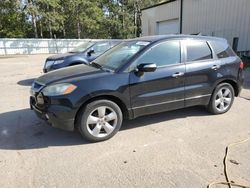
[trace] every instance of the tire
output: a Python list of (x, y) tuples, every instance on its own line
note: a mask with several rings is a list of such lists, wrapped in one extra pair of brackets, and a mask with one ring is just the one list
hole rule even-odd
[(227, 83), (220, 83), (215, 89), (209, 103), (208, 107), (208, 111), (212, 113), (213, 114), (223, 114), (230, 110), (231, 107), (234, 101), (235, 92), (231, 84)]
[(98, 100), (92, 102), (88, 104), (80, 111), (80, 115), (78, 121), (78, 128), (83, 138), (91, 142), (96, 142), (103, 141), (109, 139), (115, 135), (119, 130), (122, 124), (123, 118), (122, 112), (119, 106), (115, 103), (111, 101), (107, 100)]

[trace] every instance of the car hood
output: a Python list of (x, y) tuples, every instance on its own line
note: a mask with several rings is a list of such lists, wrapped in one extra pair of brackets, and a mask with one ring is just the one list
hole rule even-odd
[(64, 58), (73, 56), (77, 54), (78, 53), (62, 53), (64, 54), (59, 54), (48, 57), (47, 60), (53, 60), (64, 59)]
[(46, 85), (48, 85), (52, 83), (64, 81), (64, 80), (67, 82), (66, 80), (78, 79), (81, 77), (86, 77), (84, 78), (92, 77), (90, 78), (100, 76), (103, 74), (108, 74), (108, 73), (99, 69), (86, 65), (81, 64), (83, 65), (78, 65), (70, 67), (64, 68), (47, 73), (35, 80), (39, 83)]

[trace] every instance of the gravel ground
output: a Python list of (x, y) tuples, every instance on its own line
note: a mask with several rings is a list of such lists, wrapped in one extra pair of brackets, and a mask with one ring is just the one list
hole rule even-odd
[[(35, 78), (42, 74), (42, 68), (45, 58), (49, 55), (32, 55), (7, 58), (0, 57), (0, 84), (2, 93), (0, 99), (0, 187), (33, 187), (117, 187), (178, 187), (185, 188), (190, 187), (195, 188), (206, 187), (211, 181), (225, 181), (223, 161), (226, 146), (231, 143), (250, 138), (250, 82), (250, 71), (245, 71), (246, 79), (245, 88), (242, 92), (241, 97), (237, 97), (231, 110), (227, 114), (216, 116), (210, 115), (201, 107), (196, 107), (142, 117), (134, 120), (125, 122), (120, 132), (113, 138), (105, 142), (90, 144), (84, 141), (77, 132), (67, 132), (49, 127), (46, 123), (38, 119), (29, 108), (29, 91), (31, 84)], [(250, 141), (230, 149), (228, 159), (228, 170), (230, 178), (235, 182), (242, 183), (250, 186)]]

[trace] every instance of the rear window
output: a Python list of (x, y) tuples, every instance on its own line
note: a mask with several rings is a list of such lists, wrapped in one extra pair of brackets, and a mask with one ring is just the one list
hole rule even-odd
[(235, 56), (235, 53), (234, 52), (228, 44), (224, 42), (216, 41), (211, 41), (210, 43), (216, 54), (219, 59), (224, 58), (230, 57), (231, 56)]
[(212, 54), (211, 50), (206, 41), (194, 41), (190, 40), (192, 41), (188, 41), (186, 46), (187, 48), (187, 60), (188, 62), (193, 61), (199, 61), (203, 60), (212, 59)]

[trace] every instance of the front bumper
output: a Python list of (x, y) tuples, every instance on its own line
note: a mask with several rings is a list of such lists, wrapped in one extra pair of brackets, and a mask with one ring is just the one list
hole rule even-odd
[(76, 111), (71, 109), (71, 108), (60, 105), (50, 105), (46, 108), (45, 109), (41, 109), (37, 107), (35, 97), (31, 96), (30, 99), (30, 107), (35, 113), (39, 118), (44, 120), (48, 123), (53, 127), (63, 129), (69, 131), (73, 131), (75, 126), (74, 126)]

